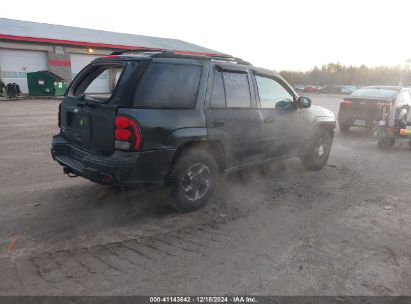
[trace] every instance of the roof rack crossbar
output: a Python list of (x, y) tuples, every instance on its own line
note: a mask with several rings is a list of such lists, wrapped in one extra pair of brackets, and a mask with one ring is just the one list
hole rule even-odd
[(252, 65), (251, 63), (244, 60), (240, 58), (236, 57), (224, 57), (214, 56), (210, 59), (217, 60), (230, 62), (234, 62), (239, 64), (248, 65)]
[(147, 53), (158, 52), (162, 53), (167, 52), (167, 50), (158, 48), (142, 48), (140, 49), (133, 49), (116, 51), (111, 53), (110, 55), (121, 55), (125, 53)]
[(111, 55), (121, 55), (125, 53), (157, 53), (154, 56), (158, 57), (163, 55), (178, 56), (194, 56), (207, 57), (214, 60), (219, 60), (228, 62), (232, 62), (245, 65), (252, 65), (252, 64), (237, 57), (234, 57), (227, 55), (226, 56), (222, 55), (207, 54), (207, 55), (199, 53), (199, 54), (192, 52), (174, 51), (165, 49), (155, 48), (138, 48), (140, 49), (135, 49), (116, 51), (111, 53)]

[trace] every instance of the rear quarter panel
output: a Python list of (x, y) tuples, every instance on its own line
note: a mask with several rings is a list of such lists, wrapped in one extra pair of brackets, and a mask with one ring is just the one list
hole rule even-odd
[(159, 149), (169, 149), (178, 148), (179, 145), (193, 138), (194, 134), (203, 136), (205, 129), (205, 124), (204, 113), (197, 109), (173, 110), (151, 109), (118, 108), (118, 114), (124, 114), (132, 117), (138, 122), (143, 140), (142, 151), (145, 151)]

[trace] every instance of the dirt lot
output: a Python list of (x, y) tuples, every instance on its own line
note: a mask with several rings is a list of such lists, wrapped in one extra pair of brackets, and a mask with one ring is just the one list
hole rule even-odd
[[(197, 294), (312, 295), (411, 295), (411, 225), (410, 184), (411, 152), (405, 142), (386, 151), (379, 150), (369, 132), (357, 129), (347, 135), (337, 132), (328, 166), (319, 172), (308, 172), (303, 170), (298, 160), (293, 159), (274, 163), (264, 168), (249, 169), (225, 178), (218, 194), (208, 207), (193, 213), (179, 215), (163, 205), (156, 192), (139, 190), (120, 192), (97, 185), (81, 178), (70, 179), (62, 174), (62, 168), (51, 159), (49, 150), (51, 136), (57, 132), (56, 117), (58, 101), (36, 101), (0, 102), (0, 294), (65, 295), (174, 294), (178, 295)], [(339, 96), (313, 96), (313, 102), (337, 112)], [(7, 250), (14, 238), (15, 245), (10, 255)]]

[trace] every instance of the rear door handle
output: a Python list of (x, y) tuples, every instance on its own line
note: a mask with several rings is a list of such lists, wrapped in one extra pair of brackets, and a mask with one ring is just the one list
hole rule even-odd
[(264, 119), (264, 123), (272, 123), (274, 120), (275, 119), (271, 117), (267, 117), (265, 118)]
[(219, 127), (224, 126), (226, 123), (226, 121), (221, 119), (217, 119), (213, 121), (214, 125), (214, 126)]

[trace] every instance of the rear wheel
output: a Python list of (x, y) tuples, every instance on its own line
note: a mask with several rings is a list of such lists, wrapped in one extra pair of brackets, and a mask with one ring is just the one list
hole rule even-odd
[(342, 132), (348, 132), (351, 126), (346, 124), (340, 123), (339, 122), (339, 127)]
[(332, 143), (332, 138), (330, 134), (325, 130), (318, 130), (311, 146), (307, 152), (304, 156), (300, 158), (303, 166), (308, 170), (319, 170), (323, 168), (328, 160), (331, 149)]
[(385, 138), (380, 138), (378, 141), (378, 147), (382, 149), (386, 149), (394, 145), (395, 143), (395, 139), (391, 138), (383, 137)]
[(182, 152), (170, 171), (167, 181), (167, 188), (168, 204), (178, 211), (183, 212), (193, 211), (203, 207), (214, 193), (219, 179), (219, 172), (217, 163), (211, 154), (204, 150), (193, 148)]

